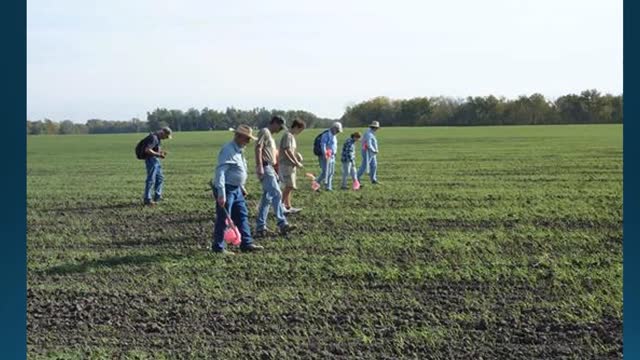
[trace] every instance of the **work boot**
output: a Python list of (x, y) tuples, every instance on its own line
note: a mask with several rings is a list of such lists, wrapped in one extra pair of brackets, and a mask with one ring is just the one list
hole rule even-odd
[(288, 235), (290, 232), (296, 229), (297, 229), (297, 227), (296, 225), (286, 224), (280, 227), (280, 234), (284, 236)]
[(259, 245), (251, 244), (246, 246), (241, 246), (240, 249), (243, 252), (253, 252), (260, 251), (264, 250), (264, 247)]

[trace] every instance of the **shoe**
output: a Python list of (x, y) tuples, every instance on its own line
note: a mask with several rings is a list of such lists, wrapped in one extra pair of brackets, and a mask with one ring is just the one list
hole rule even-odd
[(262, 230), (257, 230), (254, 237), (256, 239), (270, 237), (276, 235), (276, 233), (268, 229), (260, 229)]
[(291, 214), (300, 213), (298, 212), (302, 211), (302, 208), (298, 208), (290, 207), (292, 208), (288, 209), (288, 212)]
[(379, 185), (379, 182), (377, 181), (372, 181), (372, 184), (375, 185)]
[(235, 253), (230, 251), (226, 249), (215, 249), (211, 252), (218, 254), (227, 256), (231, 256), (236, 255)]
[(280, 228), (280, 234), (284, 236), (296, 229), (297, 229), (297, 227), (296, 225), (286, 224), (281, 227)]
[(283, 213), (284, 215), (288, 215), (288, 214), (292, 213), (291, 208), (287, 209), (286, 207), (283, 207)]
[(164, 201), (164, 198), (162, 197), (156, 197), (152, 200), (155, 202), (160, 202)]
[(342, 185), (341, 190), (348, 190), (348, 187), (344, 186), (343, 187)]
[(264, 250), (264, 247), (259, 245), (251, 244), (247, 246), (241, 246), (240, 249), (243, 252), (253, 252), (260, 251)]
[(157, 203), (154, 201), (149, 200), (145, 200), (144, 202), (144, 206), (153, 207), (157, 206)]

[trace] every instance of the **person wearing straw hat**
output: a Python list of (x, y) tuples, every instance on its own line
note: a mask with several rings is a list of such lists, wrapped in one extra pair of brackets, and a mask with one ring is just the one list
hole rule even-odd
[[(146, 174), (145, 187), (143, 197), (143, 201), (146, 206), (155, 206), (158, 202), (162, 200), (162, 193), (164, 181), (164, 177), (160, 160), (165, 158), (167, 154), (166, 151), (161, 150), (161, 140), (172, 138), (172, 130), (168, 127), (164, 127), (159, 130), (150, 134), (142, 140), (141, 140), (136, 148), (136, 154), (139, 159), (145, 159)], [(152, 189), (153, 191), (153, 198), (152, 197)]]
[(270, 234), (266, 225), (269, 209), (272, 205), (277, 222), (281, 235), (285, 235), (296, 228), (288, 223), (284, 213), (284, 207), (282, 203), (282, 192), (279, 185), (279, 178), (276, 167), (278, 163), (276, 143), (272, 135), (287, 129), (284, 118), (280, 116), (273, 116), (267, 127), (263, 128), (259, 131), (255, 147), (256, 171), (263, 190), (258, 212), (256, 223), (256, 237), (264, 237)]
[(362, 140), (362, 162), (359, 170), (357, 176), (361, 184), (362, 183), (361, 178), (367, 170), (367, 167), (369, 170), (369, 174), (372, 184), (378, 184), (377, 175), (377, 165), (378, 143), (375, 134), (380, 127), (379, 121), (374, 121), (369, 125), (369, 129), (365, 133)]
[(320, 154), (318, 157), (321, 171), (316, 180), (319, 184), (324, 184), (326, 191), (332, 191), (332, 183), (335, 170), (335, 160), (338, 147), (337, 134), (343, 131), (342, 123), (338, 122), (334, 122), (329, 130), (324, 132), (320, 140)]
[(247, 192), (244, 186), (247, 179), (247, 164), (244, 154), (244, 149), (251, 140), (256, 140), (252, 133), (251, 127), (244, 125), (239, 125), (234, 131), (234, 136), (233, 140), (225, 144), (221, 149), (218, 156), (218, 162), (214, 174), (214, 178), (211, 184), (214, 198), (216, 199), (216, 218), (213, 235), (212, 252), (233, 255), (234, 253), (225, 249), (224, 237), (226, 214), (230, 214), (232, 221), (239, 230), (241, 237), (240, 251), (251, 252), (263, 250), (263, 247), (253, 243), (248, 217), (248, 211), (245, 199)]

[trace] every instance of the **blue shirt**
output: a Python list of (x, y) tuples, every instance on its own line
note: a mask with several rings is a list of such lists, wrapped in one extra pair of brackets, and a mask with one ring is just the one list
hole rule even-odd
[(343, 146), (341, 158), (342, 163), (343, 162), (354, 162), (355, 160), (355, 146), (354, 148), (355, 140), (352, 138), (348, 138)]
[(214, 186), (218, 192), (218, 196), (224, 196), (225, 192), (225, 185), (244, 186), (247, 178), (247, 164), (243, 153), (243, 149), (234, 141), (230, 141), (221, 148), (218, 157), (218, 163), (215, 169)]
[(377, 139), (376, 139), (374, 131), (372, 129), (368, 129), (363, 136), (362, 145), (363, 152), (364, 152), (366, 148), (368, 155), (374, 155), (378, 153), (378, 146)]
[(332, 156), (330, 157), (334, 160), (337, 152), (338, 145), (337, 141), (337, 137), (329, 130), (322, 136), (321, 141), (322, 156), (324, 157), (326, 152), (326, 148), (331, 149)]
[(146, 159), (154, 156), (146, 154), (146, 150), (150, 148), (154, 151), (158, 152), (161, 144), (161, 140), (160, 139), (156, 133), (150, 133), (143, 141), (143, 146), (144, 158)]

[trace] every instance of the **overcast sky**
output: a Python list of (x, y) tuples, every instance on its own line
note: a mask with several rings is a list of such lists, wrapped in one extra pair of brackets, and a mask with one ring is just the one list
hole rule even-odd
[(552, 97), (592, 88), (616, 94), (622, 93), (623, 19), (622, 0), (473, 0), (423, 1), (327, 0), (317, 1), (273, 0), (268, 1), (124, 0), (28, 0), (27, 76), (28, 119), (37, 120), (47, 117), (58, 121), (68, 119), (81, 123), (91, 118), (127, 120), (133, 117), (146, 118), (146, 112), (159, 107), (182, 109), (207, 107), (222, 110), (229, 106), (245, 109), (259, 107), (308, 110), (319, 116), (335, 118), (341, 116), (347, 105), (381, 95), (396, 98), (444, 95), (458, 97), (493, 94), (510, 98), (536, 92)]

